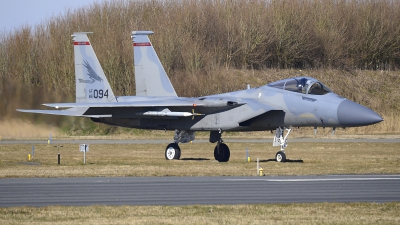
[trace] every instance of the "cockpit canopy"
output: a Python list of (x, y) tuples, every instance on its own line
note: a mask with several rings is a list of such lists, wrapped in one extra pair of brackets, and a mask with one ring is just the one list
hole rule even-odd
[(282, 80), (268, 84), (268, 86), (285, 90), (295, 92), (306, 94), (319, 95), (324, 95), (328, 93), (331, 93), (332, 91), (316, 79), (308, 77), (294, 77), (296, 78), (291, 78), (283, 80)]

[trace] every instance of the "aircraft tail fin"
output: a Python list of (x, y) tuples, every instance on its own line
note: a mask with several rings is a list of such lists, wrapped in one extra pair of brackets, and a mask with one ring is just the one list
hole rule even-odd
[(132, 31), (132, 37), (134, 52), (135, 79), (136, 85), (136, 96), (171, 96), (176, 97), (177, 95), (156, 53), (150, 41), (148, 35), (155, 33), (151, 31)]
[(90, 42), (87, 36), (87, 34), (92, 32), (76, 32), (72, 35), (74, 43), (75, 70), (76, 88), (76, 103), (83, 103), (88, 102), (92, 103), (109, 102), (116, 102), (116, 99), (108, 81), (106, 77)]

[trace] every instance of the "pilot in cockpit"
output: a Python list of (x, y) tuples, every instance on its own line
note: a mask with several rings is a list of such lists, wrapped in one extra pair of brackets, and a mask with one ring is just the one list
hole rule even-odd
[(303, 79), (300, 79), (297, 87), (298, 88), (298, 92), (301, 93), (306, 94), (308, 86), (309, 86), (311, 82), (312, 81), (305, 78), (301, 78)]

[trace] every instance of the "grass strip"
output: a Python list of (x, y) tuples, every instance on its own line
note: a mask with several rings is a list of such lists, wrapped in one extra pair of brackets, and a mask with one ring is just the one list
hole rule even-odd
[[(227, 143), (231, 151), (231, 157), (228, 163), (218, 163), (214, 158), (213, 153), (215, 145), (210, 143), (180, 144), (182, 152), (180, 160), (165, 161), (164, 153), (166, 144), (106, 144), (102, 145), (94, 144), (89, 146), (90, 151), (86, 155), (86, 164), (83, 164), (83, 153), (79, 151), (79, 144), (67, 144), (62, 147), (45, 144), (35, 145), (35, 154), (32, 160), (28, 162), (28, 155), (31, 151), (32, 145), (27, 144), (5, 145), (0, 145), (0, 178), (23, 177), (86, 177), (107, 176), (111, 177), (130, 176), (257, 176), (256, 159), (260, 158), (260, 164), (263, 168), (266, 175), (315, 175), (338, 174), (400, 174), (400, 157), (398, 153), (399, 143), (289, 143), (286, 153), (289, 162), (283, 163), (278, 163), (273, 160), (278, 148), (265, 143)], [(251, 157), (251, 162), (246, 161), (246, 147)], [(61, 164), (58, 166), (57, 155), (59, 151), (61, 156)]]
[(247, 205), (204, 205), (182, 206), (96, 206), (74, 207), (61, 206), (41, 207), (20, 207), (0, 208), (0, 224), (7, 224), (118, 224), (400, 224), (400, 218), (399, 214), (400, 208), (400, 203), (309, 203), (299, 204), (265, 204), (261, 205), (257, 204)]

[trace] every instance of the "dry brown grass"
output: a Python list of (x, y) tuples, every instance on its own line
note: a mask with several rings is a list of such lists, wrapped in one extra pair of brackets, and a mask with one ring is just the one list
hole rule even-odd
[[(59, 149), (61, 156), (61, 165), (57, 165), (57, 158), (58, 148), (53, 145), (35, 145), (36, 150), (34, 160), (28, 163), (28, 155), (31, 151), (31, 145), (0, 145), (0, 178), (11, 177), (74, 177), (109, 176), (253, 176), (257, 175), (255, 159), (260, 157), (261, 165), (267, 175), (348, 174), (400, 174), (400, 158), (398, 153), (399, 143), (290, 143), (287, 152), (288, 163), (277, 163), (273, 161), (277, 148), (273, 148), (270, 143), (228, 143), (231, 150), (231, 157), (229, 163), (218, 163), (213, 156), (214, 144), (208, 143), (181, 144), (182, 153), (181, 160), (166, 161), (164, 157), (165, 144), (140, 144), (90, 145), (90, 151), (86, 156), (87, 165), (83, 165), (83, 153), (79, 152), (78, 144), (67, 144)], [(247, 147), (253, 162), (246, 162), (246, 149)]]
[(14, 120), (8, 120), (0, 121), (0, 139), (13, 139), (26, 138), (31, 139), (49, 137), (51, 133), (53, 137), (59, 136), (59, 129), (51, 126), (47, 125), (40, 124), (42, 125), (33, 124), (26, 120), (12, 119)]
[[(12, 32), (0, 36), (0, 119), (21, 118), (38, 123), (47, 123), (63, 128), (63, 132), (83, 134), (91, 133), (113, 133), (115, 129), (93, 125), (81, 119), (63, 117), (16, 113), (15, 108), (38, 108), (41, 103), (52, 102), (71, 102), (75, 100), (74, 91), (75, 83), (73, 61), (73, 46), (69, 35), (76, 31), (94, 31), (90, 39), (107, 77), (116, 95), (133, 95), (135, 91), (132, 46), (130, 35), (131, 30), (153, 30), (152, 42), (177, 91), (180, 96), (199, 96), (243, 89), (247, 83), (258, 86), (284, 78), (301, 75), (307, 75), (318, 78), (338, 94), (372, 108), (384, 116), (385, 122), (375, 128), (377, 133), (399, 133), (399, 73), (396, 69), (400, 67), (400, 2), (391, 0), (371, 1), (300, 0), (268, 1), (261, 0), (199, 1), (186, 0), (180, 1), (121, 1), (94, 3), (87, 9), (67, 10), (65, 16), (54, 17), (35, 27), (24, 26)], [(370, 132), (370, 128), (354, 130), (355, 133)]]
[(396, 224), (400, 223), (400, 218), (398, 213), (400, 209), (400, 203), (385, 203), (381, 204), (373, 203), (318, 203), (312, 204), (308, 203), (306, 204), (277, 204), (255, 205), (230, 205), (226, 206), (212, 205), (178, 206), (120, 206), (116, 207), (110, 206), (68, 207), (57, 206), (49, 207), (20, 207), (0, 208), (0, 224), (7, 224), (121, 224)]

